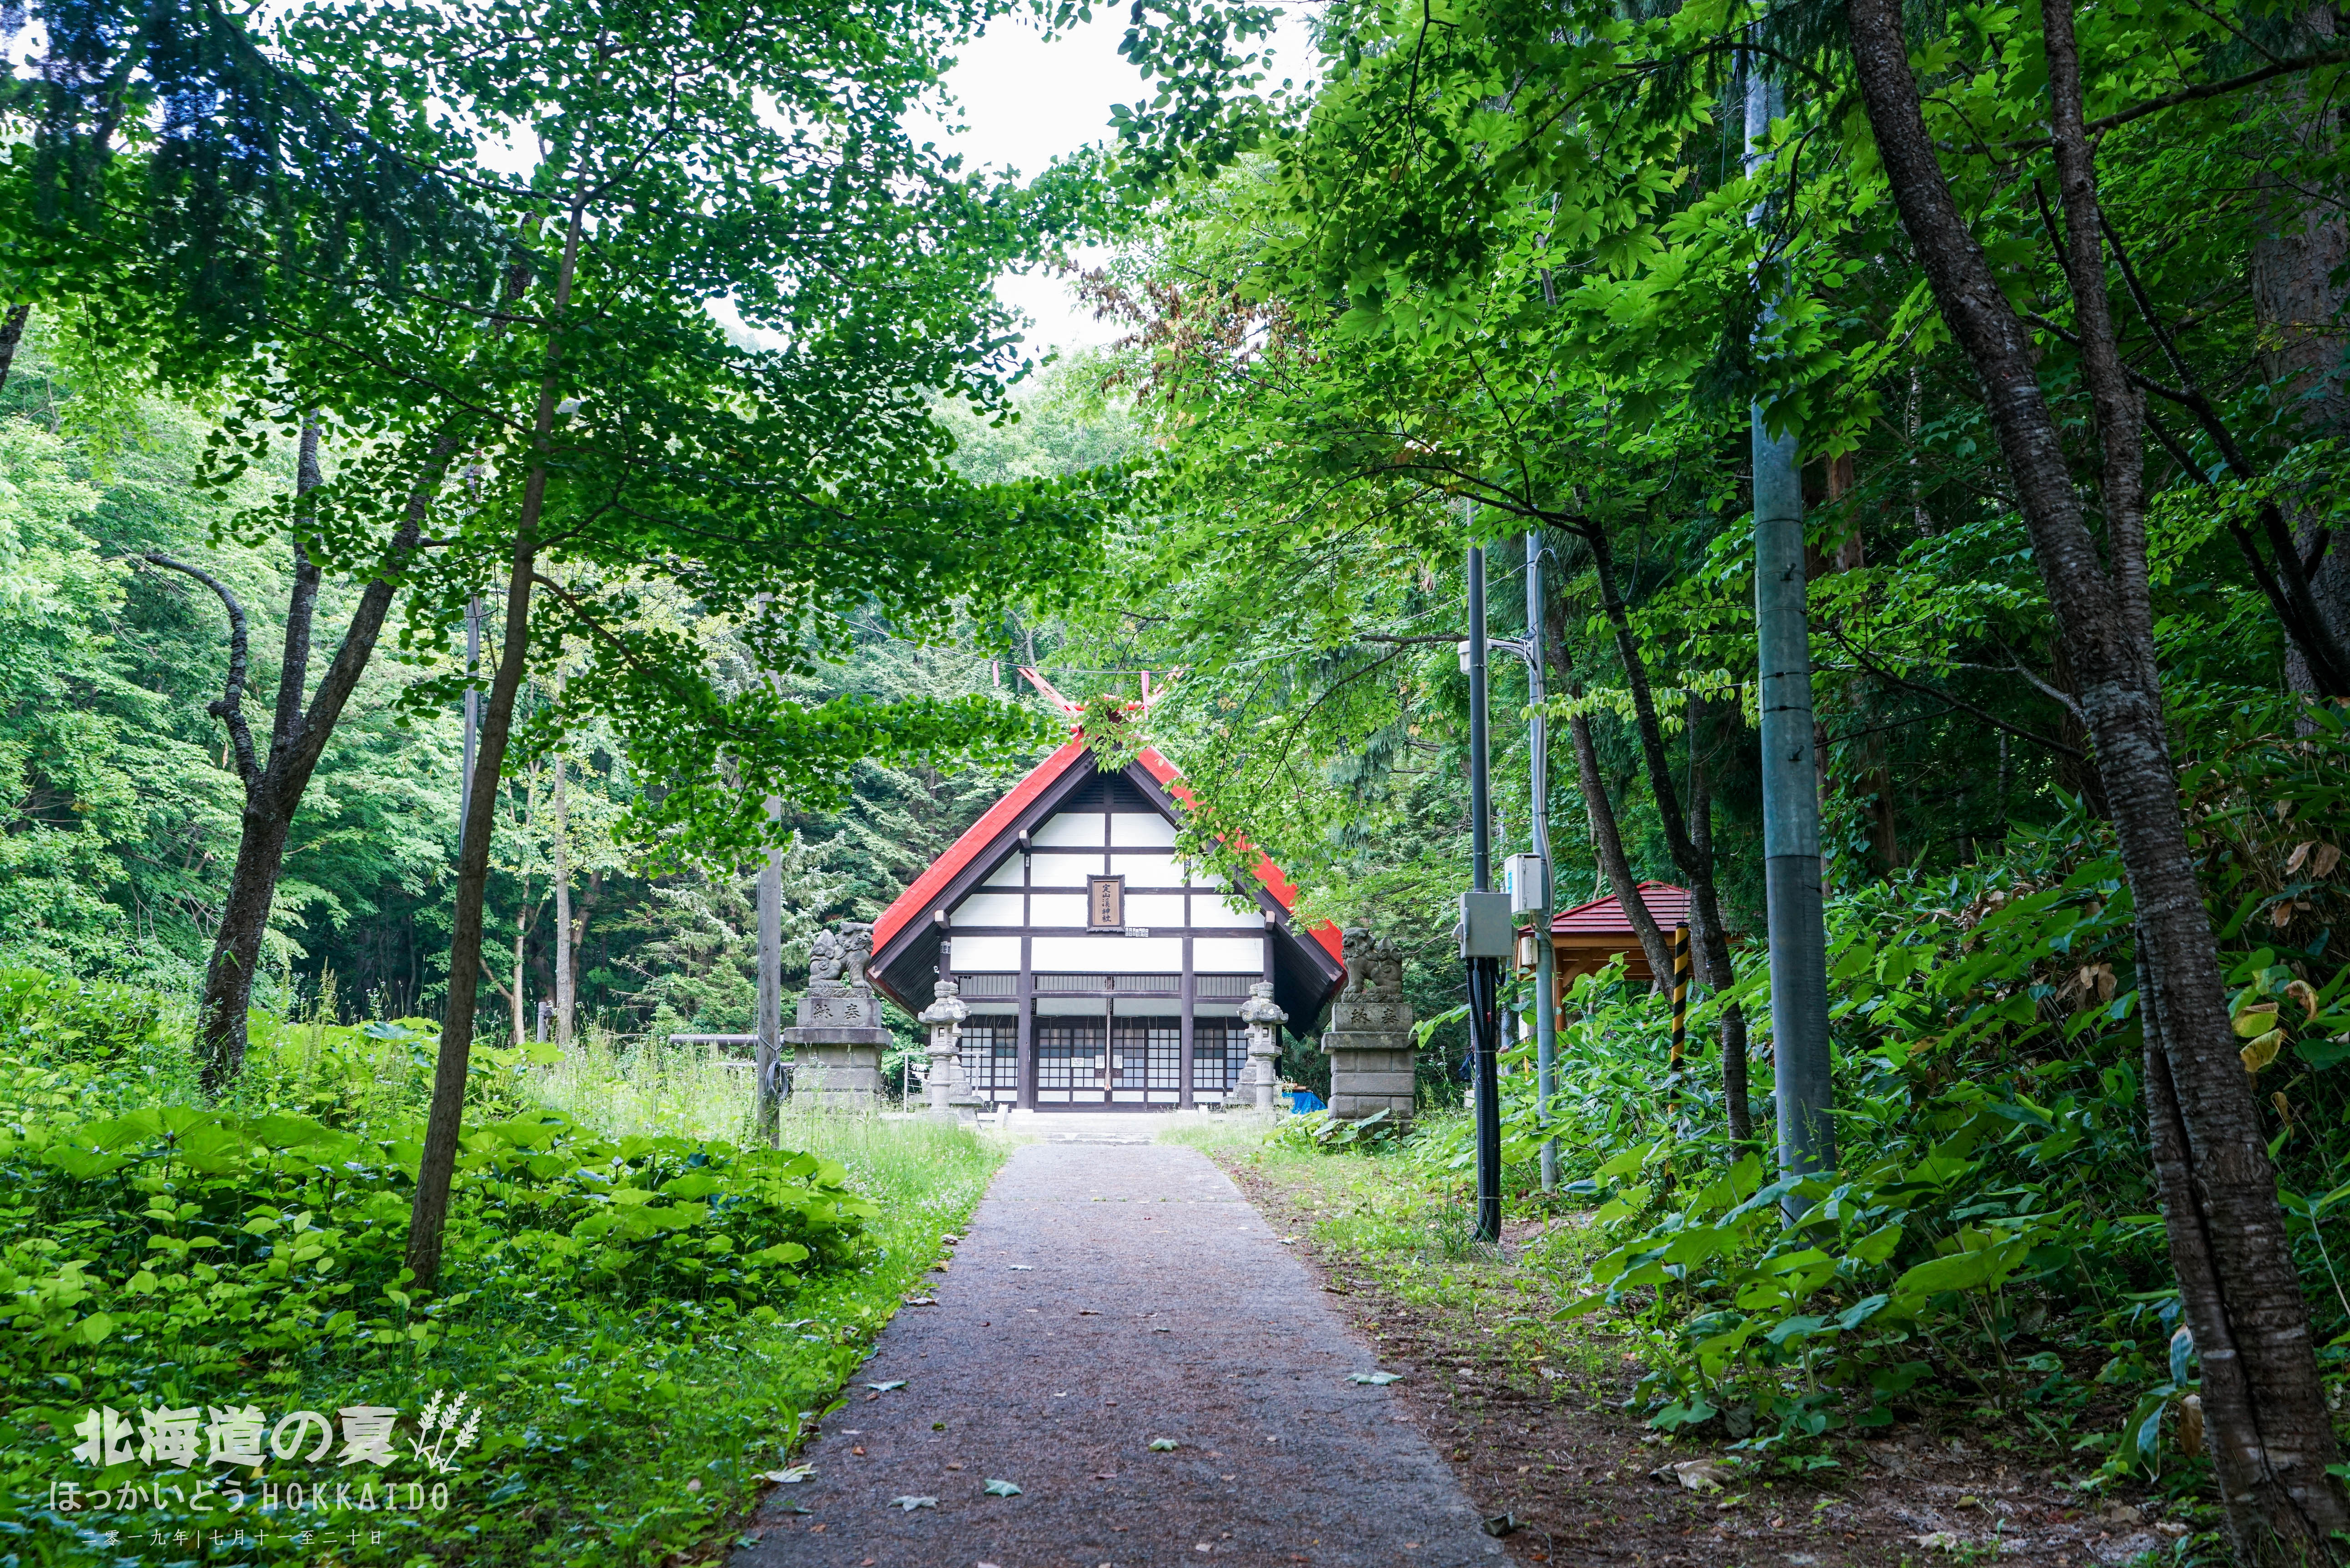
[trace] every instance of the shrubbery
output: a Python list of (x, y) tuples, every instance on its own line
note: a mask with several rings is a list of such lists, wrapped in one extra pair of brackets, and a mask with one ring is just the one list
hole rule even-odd
[[(255, 1049), (247, 1078), (218, 1108), (191, 1100), (181, 1042), (165, 1039), (151, 997), (1, 975), (16, 1049), (0, 1059), (0, 1525), (11, 1562), (62, 1564), (146, 1555), (129, 1541), (197, 1522), (161, 1490), (141, 1501), (121, 1489), (156, 1483), (244, 1489), (237, 1523), (273, 1541), (254, 1561), (309, 1563), (290, 1532), (331, 1525), (352, 1563), (409, 1562), (419, 1551), (460, 1552), (468, 1563), (655, 1563), (723, 1528), (822, 1407), (960, 1220), (997, 1158), (955, 1129), (839, 1127), (789, 1117), (793, 1135), (828, 1136), (859, 1162), (657, 1130), (616, 1137), (538, 1099), (546, 1051), (478, 1051), (449, 1230), (445, 1295), (418, 1293), (400, 1266), (432, 1062), (422, 1020), (347, 1025), (255, 1019)], [(400, 1409), (400, 1461), (422, 1409), (467, 1391), (484, 1417), (460, 1477), (272, 1460), (258, 1471), (77, 1458), (81, 1428), (97, 1408)], [(352, 1512), (263, 1507), (260, 1488), (397, 1479), (452, 1482), (447, 1511)], [(116, 1501), (101, 1510), (36, 1506), (61, 1477)], [(585, 1115), (587, 1059), (567, 1060), (564, 1086)]]
[[(2128, 892), (2103, 824), (2082, 815), (1949, 877), (1875, 883), (1829, 906), (1840, 1170), (1832, 1181), (1779, 1181), (1768, 1149), (1739, 1149), (1726, 1137), (1716, 1064), (1700, 1056), (1679, 1080), (1665, 1072), (1666, 1004), (1613, 972), (1580, 981), (1564, 1017), (1554, 1116), (1570, 1200), (1596, 1207), (1591, 1226), (1549, 1242), (1564, 1319), (1599, 1311), (1646, 1341), (1648, 1367), (1634, 1403), (1659, 1428), (1711, 1431), (1766, 1450), (1846, 1427), (1881, 1425), (1928, 1399), (1988, 1405), (2124, 1469), (2152, 1469), (2196, 1447), (2194, 1347), (2182, 1331), (2142, 1127), (2140, 1036)], [(2190, 812), (2247, 1064), (2269, 1104), (2288, 1218), (2331, 1376), (2343, 1373), (2350, 1324), (2334, 1260), (2344, 1251), (2350, 1098), (2337, 1066), (2350, 1053), (2350, 972), (2333, 937), (2350, 916), (2335, 880), (2350, 779), (2350, 736), (2329, 716), (2311, 736), (2258, 737), (2188, 773)], [(1530, 1045), (1504, 1055), (1505, 1156), (1524, 1202), (1539, 1143)], [(1406, 1154), (1465, 1172), (1474, 1160), (1468, 1125), (1455, 1117), (1413, 1137)], [(1769, 1017), (1762, 953), (1748, 951), (1736, 996), (1752, 1020)], [(1692, 1041), (1709, 1029), (1721, 998), (1692, 1009)], [(1757, 1050), (1757, 1089), (1769, 1092), (1767, 1042)]]

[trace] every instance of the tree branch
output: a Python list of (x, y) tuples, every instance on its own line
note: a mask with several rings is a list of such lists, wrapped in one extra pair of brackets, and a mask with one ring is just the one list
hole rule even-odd
[(1906, 680), (1871, 659), (1868, 655), (1850, 641), (1840, 627), (1829, 623), (1824, 628), (1866, 672), (1890, 685), (1944, 702), (1951, 708), (1970, 714), (2005, 732), (2077, 761), (2085, 759), (2079, 749), (2004, 721), (1990, 711), (1946, 691)]
[(230, 661), (223, 696), (208, 704), (206, 711), (223, 720), (228, 730), (241, 781), (249, 787), (255, 782), (257, 772), (254, 744), (240, 706), (248, 669), (248, 637), (246, 614), (232, 589), (208, 572), (151, 550), (142, 557), (151, 564), (186, 574), (212, 589), (223, 602), (230, 622)]
[[(2350, 48), (2325, 51), (2284, 60), (2220, 81), (2191, 86), (2085, 123), (2085, 130), (2093, 136), (2179, 105), (2230, 94), (2287, 75), (2350, 61)], [(2003, 145), (2012, 151), (2031, 151), (2054, 146), (2051, 137), (2011, 140)]]

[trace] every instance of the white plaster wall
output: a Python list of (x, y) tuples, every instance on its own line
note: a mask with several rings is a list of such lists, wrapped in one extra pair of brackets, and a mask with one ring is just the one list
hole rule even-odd
[(1155, 814), (1118, 814), (1112, 815), (1110, 843), (1114, 846), (1171, 846), (1175, 841), (1175, 826), (1170, 821)]
[(1125, 916), (1128, 924), (1145, 928), (1180, 927), (1186, 923), (1185, 898), (1180, 894), (1139, 894), (1129, 896), (1126, 900)]
[[(1260, 936), (1253, 938), (1195, 938), (1193, 943), (1193, 968), (1195, 972), (1262, 972), (1265, 940)], [(958, 948), (958, 964), (962, 962), (960, 942)]]
[(1042, 888), (1085, 888), (1088, 875), (1102, 874), (1100, 860), (1091, 857), (1072, 855), (1038, 855), (1032, 857), (1032, 886)]
[(1195, 892), (1191, 898), (1191, 923), (1196, 927), (1263, 928), (1262, 910), (1253, 907), (1238, 910), (1231, 909), (1222, 898), (1211, 892)]
[(1180, 887), (1184, 885), (1184, 873), (1179, 862), (1171, 855), (1118, 852), (1111, 856), (1111, 872), (1125, 874), (1129, 887)]
[(976, 893), (968, 897), (950, 912), (954, 926), (1019, 926), (1024, 922), (1024, 898), (1019, 893)]
[(1020, 938), (1010, 936), (956, 936), (953, 940), (952, 956), (954, 967), (959, 973), (988, 971), (1017, 971), (1020, 967)]
[(1100, 812), (1055, 814), (1038, 826), (1034, 835), (1034, 842), (1039, 845), (1055, 846), (1100, 846), (1105, 843), (1104, 815)]
[(1052, 893), (1032, 895), (1030, 922), (1036, 927), (1084, 927), (1087, 920), (1087, 897), (1082, 894)]
[(1182, 966), (1181, 938), (1129, 938), (1119, 936), (1035, 937), (1032, 942), (1032, 963), (1034, 970), (1067, 972), (1180, 973)]
[(1023, 885), (1023, 857), (1016, 853), (1006, 856), (1003, 861), (983, 879), (983, 886), (1019, 888)]

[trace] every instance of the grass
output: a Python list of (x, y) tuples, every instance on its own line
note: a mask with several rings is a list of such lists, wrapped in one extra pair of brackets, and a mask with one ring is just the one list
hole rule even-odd
[[(1580, 1228), (1564, 1223), (1511, 1251), (1540, 1251), (1545, 1267), (1540, 1272), (1514, 1268), (1504, 1251), (1476, 1241), (1472, 1189), (1461, 1175), (1397, 1145), (1326, 1152), (1296, 1136), (1236, 1118), (1168, 1129), (1160, 1140), (1201, 1148), (1247, 1180), (1259, 1179), (1274, 1189), (1280, 1203), (1306, 1222), (1319, 1255), (1336, 1270), (1376, 1273), (1380, 1292), (1413, 1309), (1493, 1340), (1495, 1349), (1525, 1368), (1613, 1358), (1621, 1349), (1601, 1336), (1561, 1335), (1549, 1319), (1560, 1302), (1551, 1282), (1591, 1249)], [(1445, 1109), (1421, 1118), (1425, 1127), (1466, 1114)]]
[[(117, 1335), (43, 1363), (0, 1357), (23, 1376), (0, 1400), (0, 1563), (16, 1565), (225, 1563), (331, 1568), (460, 1562), (486, 1568), (633, 1568), (719, 1561), (758, 1493), (868, 1355), (874, 1339), (942, 1254), (941, 1235), (962, 1226), (1007, 1152), (1003, 1142), (930, 1119), (820, 1112), (804, 1101), (785, 1111), (779, 1142), (845, 1167), (847, 1183), (877, 1208), (850, 1265), (813, 1273), (755, 1303), (604, 1288), (579, 1263), (560, 1273), (484, 1248), (499, 1226), (497, 1199), (483, 1200), (470, 1233), (455, 1228), (440, 1299), (416, 1301), (411, 1321), (431, 1325), (421, 1342), (335, 1345), (286, 1356), (232, 1353), (199, 1375), (164, 1335)], [(265, 1472), (142, 1463), (97, 1473), (70, 1456), (83, 1410), (107, 1404), (132, 1415), (155, 1406), (255, 1405), (270, 1415), (373, 1403), (402, 1411), (393, 1469), (273, 1462)], [(491, 1105), (468, 1112), (469, 1124), (555, 1108), (608, 1136), (743, 1141), (750, 1117), (748, 1077), (692, 1049), (625, 1049), (601, 1037), (586, 1041), (554, 1065), (498, 1069)], [(430, 1081), (432, 1041), (295, 1020), (257, 1027), (246, 1079), (234, 1097), (240, 1114), (300, 1114), (357, 1129), (414, 1122)], [(404, 1452), (426, 1398), (463, 1390), (483, 1417), (442, 1512), (288, 1509), (287, 1484), (348, 1486), (354, 1504), (366, 1480), (431, 1479)], [(192, 1103), (182, 1040), (167, 1035), (58, 1094), (47, 1119), (67, 1127), (147, 1105)], [(100, 1510), (53, 1507), (52, 1480), (196, 1483), (247, 1489), (236, 1513), (206, 1520), (169, 1496)], [(344, 1298), (366, 1317), (400, 1293), (366, 1283)], [(197, 1527), (231, 1522), (244, 1538), (209, 1539)], [(277, 1488), (281, 1507), (264, 1509), (263, 1483)]]

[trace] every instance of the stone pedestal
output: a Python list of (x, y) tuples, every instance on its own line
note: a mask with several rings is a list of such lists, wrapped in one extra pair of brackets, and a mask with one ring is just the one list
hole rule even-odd
[(1267, 981), (1253, 983), (1249, 999), (1242, 1006), (1239, 1016), (1246, 1027), (1248, 1060), (1241, 1085), (1227, 1098), (1227, 1105), (1236, 1102), (1270, 1116), (1274, 1110), (1279, 1084), (1277, 1072), (1278, 1026), (1286, 1022), (1287, 1013), (1273, 1002), (1274, 985)]
[(1417, 1056), (1411, 1032), (1416, 1015), (1400, 996), (1400, 958), (1391, 943), (1373, 940), (1367, 932), (1350, 929), (1342, 937), (1349, 980), (1334, 1005), (1322, 1045), (1331, 1063), (1330, 1113), (1336, 1119), (1359, 1120), (1386, 1110), (1394, 1123), (1408, 1123), (1414, 1114)]
[(963, 1097), (957, 1093), (962, 1084), (958, 1057), (962, 1022), (968, 1014), (968, 1009), (960, 1000), (956, 982), (941, 979), (934, 983), (934, 1002), (917, 1017), (929, 1030), (929, 1068), (925, 1082), (931, 1115), (941, 1119), (953, 1119), (956, 1106)]
[(797, 1026), (780, 1032), (783, 1044), (794, 1053), (794, 1096), (809, 1096), (822, 1108), (865, 1110), (878, 1109), (882, 1095), (881, 1056), (893, 1036), (880, 1023), (878, 1004), (869, 987), (836, 981), (812, 981), (798, 1007)]

